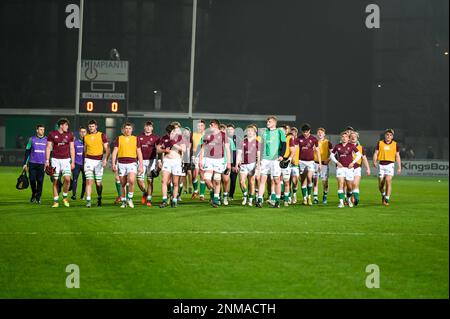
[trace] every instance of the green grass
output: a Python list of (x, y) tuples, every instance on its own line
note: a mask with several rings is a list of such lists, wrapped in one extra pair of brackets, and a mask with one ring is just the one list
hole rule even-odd
[[(242, 208), (236, 199), (230, 207), (211, 208), (208, 204), (190, 200), (186, 194), (178, 209), (147, 208), (139, 205), (134, 209), (122, 209), (112, 205), (114, 193), (113, 176), (109, 171), (105, 176), (105, 207), (86, 209), (81, 201), (72, 202), (72, 208), (51, 209), (50, 182), (46, 176), (42, 206), (28, 203), (30, 190), (18, 191), (14, 188), (19, 168), (0, 168), (0, 298), (449, 298), (449, 215), (448, 178), (438, 182), (436, 178), (395, 178), (391, 207), (381, 207), (375, 177), (364, 179), (361, 188), (362, 204), (356, 208), (337, 209), (336, 182), (332, 179), (328, 206), (303, 207), (299, 205), (278, 209)], [(80, 268), (80, 289), (67, 289), (65, 266), (76, 263)], [(380, 289), (365, 288), (367, 264), (377, 264), (380, 268)], [(155, 201), (160, 202), (160, 192), (158, 188)]]

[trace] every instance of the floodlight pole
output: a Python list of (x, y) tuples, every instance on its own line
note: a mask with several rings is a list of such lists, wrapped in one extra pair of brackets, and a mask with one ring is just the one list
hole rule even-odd
[(189, 97), (189, 106), (188, 115), (190, 119), (192, 119), (193, 107), (193, 101), (194, 79), (195, 59), (196, 37), (197, 14), (197, 0), (193, 0), (193, 6), (192, 25), (191, 48), (190, 74)]
[(82, 50), (83, 30), (83, 26), (84, 4), (84, 0), (80, 0), (80, 25), (78, 37), (78, 55), (77, 60), (76, 83), (76, 90), (75, 113), (75, 130), (78, 126), (79, 107), (80, 97), (80, 91), (81, 69)]

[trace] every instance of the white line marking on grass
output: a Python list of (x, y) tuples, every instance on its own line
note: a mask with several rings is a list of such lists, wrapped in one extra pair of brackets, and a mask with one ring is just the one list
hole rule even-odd
[(25, 235), (64, 236), (80, 236), (95, 235), (99, 236), (122, 235), (203, 235), (201, 234), (210, 235), (320, 235), (343, 236), (393, 236), (391, 237), (400, 236), (421, 236), (444, 237), (448, 237), (448, 234), (422, 233), (375, 233), (353, 232), (334, 232), (312, 231), (134, 231), (130, 232), (120, 231), (115, 231), (113, 232), (0, 232), (0, 236)]

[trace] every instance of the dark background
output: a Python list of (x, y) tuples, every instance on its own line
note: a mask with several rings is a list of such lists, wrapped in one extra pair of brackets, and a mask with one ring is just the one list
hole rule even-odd
[[(349, 124), (360, 130), (380, 130), (392, 126), (407, 135), (438, 138), (448, 142), (448, 54), (448, 0), (391, 0), (375, 1), (347, 0), (343, 1), (321, 0), (296, 1), (242, 0), (199, 0), (198, 9), (194, 112), (265, 114), (296, 114), (299, 122), (308, 121), (314, 126), (322, 125), (336, 133)], [(118, 48), (122, 60), (130, 60), (130, 110), (154, 111), (154, 89), (162, 92), (162, 111), (187, 112), (188, 106), (192, 8), (192, 0), (85, 0), (83, 59), (108, 59), (110, 48)], [(0, 108), (73, 108), (75, 99), (75, 79), (78, 31), (65, 28), (65, 5), (79, 1), (53, 0), (1, 0), (0, 6), (1, 47), (0, 54)], [(367, 29), (365, 25), (365, 7), (372, 2), (381, 7), (381, 29)]]

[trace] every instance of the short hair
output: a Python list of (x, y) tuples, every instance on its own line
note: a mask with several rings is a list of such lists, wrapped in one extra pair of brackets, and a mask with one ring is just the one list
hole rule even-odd
[(132, 127), (133, 129), (133, 124), (130, 122), (126, 122), (122, 125), (122, 129), (123, 129), (128, 126)]
[(267, 117), (266, 121), (268, 121), (272, 119), (273, 120), (276, 122), (278, 122), (278, 120), (276, 116), (272, 115), (268, 117)]
[(174, 121), (169, 124), (175, 127), (181, 127), (181, 123), (177, 121)]
[(346, 131), (342, 131), (340, 134), (340, 136), (346, 135), (350, 135), (348, 134), (348, 130), (344, 130)]
[(36, 126), (36, 130), (42, 127), (43, 128), (45, 128), (45, 125), (43, 124), (37, 124)]
[(205, 124), (205, 121), (201, 119), (202, 120), (197, 121), (200, 123)]
[(81, 126), (80, 125), (79, 130), (83, 130), (81, 129), (85, 130), (87, 129), (83, 126)]
[(64, 124), (69, 124), (69, 120), (66, 118), (61, 118), (57, 121), (57, 125), (60, 126)]
[(384, 134), (388, 133), (392, 133), (390, 134), (394, 135), (394, 129), (390, 128), (388, 129), (386, 129), (384, 133)]
[(153, 126), (153, 122), (152, 121), (149, 121), (145, 122), (144, 126)]
[(225, 126), (227, 126), (227, 128), (231, 128), (230, 127), (234, 129), (235, 127), (235, 125), (231, 123), (229, 123)]
[(322, 132), (326, 133), (326, 129), (322, 127), (320, 127), (316, 130), (319, 131), (324, 131)]
[(306, 123), (304, 123), (301, 128), (301, 131), (304, 132), (311, 130), (311, 128), (310, 124)]
[(90, 120), (88, 123), (88, 125), (98, 125), (96, 120)]
[(212, 119), (210, 122), (210, 124), (217, 124), (215, 125), (220, 126), (220, 121), (216, 119)]
[(291, 133), (293, 131), (297, 133), (298, 133), (298, 129), (295, 127), (291, 127)]
[(352, 126), (348, 126), (344, 129), (347, 131), (350, 130), (351, 131), (355, 131), (355, 130)]
[(170, 125), (167, 125), (165, 129), (167, 133), (171, 133), (175, 128), (176, 127), (172, 124), (168, 124)]
[(225, 129), (228, 127), (224, 124), (220, 124), (219, 127), (220, 130)]
[(354, 134), (358, 137), (356, 138), (359, 138), (359, 133), (356, 131), (352, 131), (350, 134), (350, 135)]
[(286, 124), (284, 124), (280, 126), (284, 129), (288, 129), (289, 128), (290, 130), (290, 125)]
[(251, 124), (249, 125), (247, 125), (246, 129), (252, 129), (256, 131), (257, 131), (257, 129), (255, 125)]

